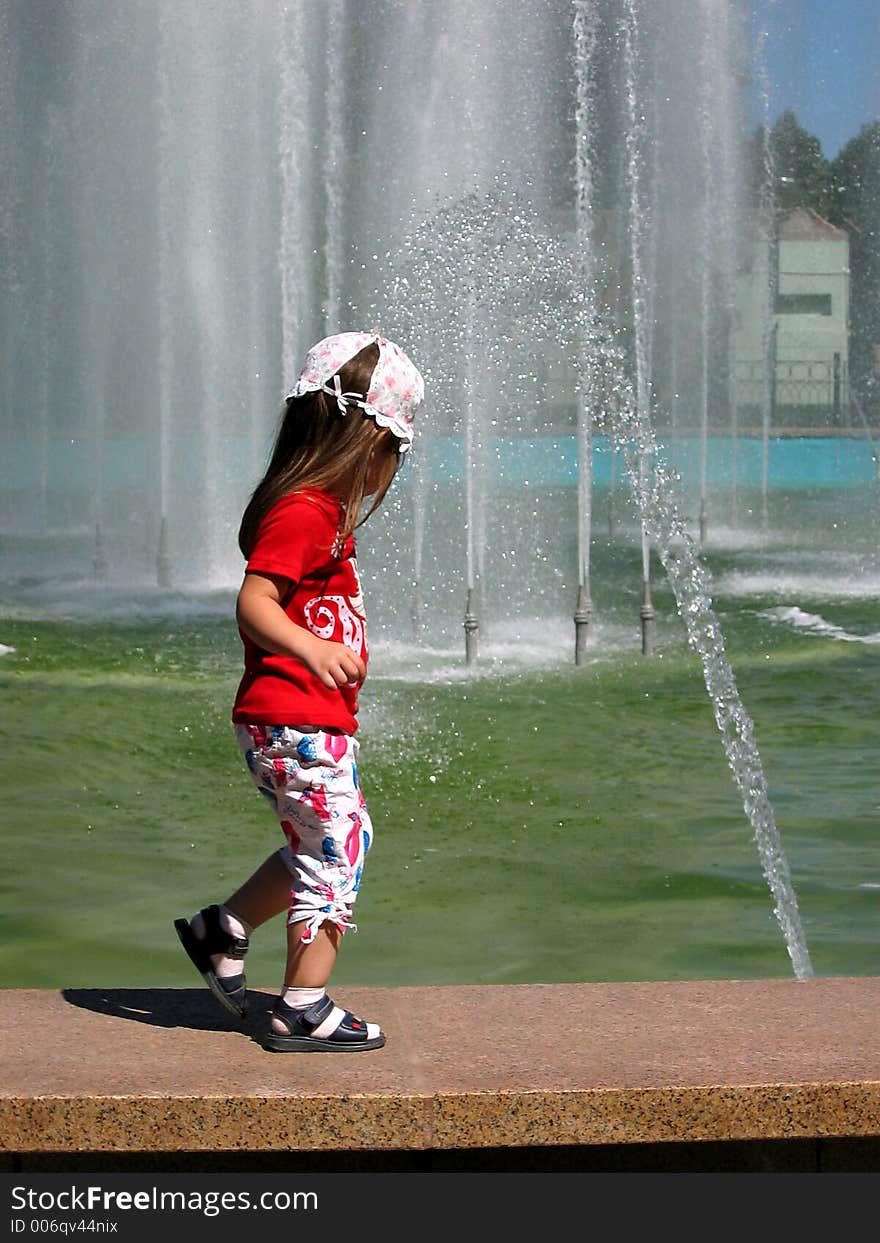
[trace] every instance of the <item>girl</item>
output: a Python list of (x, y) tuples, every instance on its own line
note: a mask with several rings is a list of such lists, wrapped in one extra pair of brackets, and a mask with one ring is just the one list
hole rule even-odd
[[(223, 1006), (240, 1017), (247, 1011), (243, 964), (252, 930), (287, 907), (287, 959), (283, 990), (275, 1005), (263, 1047), (276, 1051), (353, 1051), (379, 1048), (386, 1040), (380, 1029), (335, 1005), (324, 991), (344, 932), (357, 927), (350, 920), (373, 830), (357, 777), (357, 693), (367, 671), (368, 647), (353, 533), (379, 506), (413, 437), (413, 416), (424, 395), (423, 378), (399, 347), (377, 334), (350, 331), (326, 338), (313, 347), (290, 394), (267, 472), (253, 493), (242, 520), (238, 541), (248, 564), (237, 602), (237, 619), (244, 648), (244, 672), (231, 714), (238, 740), (255, 783), (276, 811), (286, 840), (225, 903), (202, 908), (191, 920), (177, 919), (174, 924), (186, 952)], [(364, 517), (359, 514), (367, 496), (373, 499)]]

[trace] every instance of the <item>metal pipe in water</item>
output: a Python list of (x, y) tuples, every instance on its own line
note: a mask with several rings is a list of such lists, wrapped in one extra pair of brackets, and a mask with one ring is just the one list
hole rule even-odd
[(575, 664), (579, 666), (586, 663), (589, 627), (593, 610), (588, 581), (580, 585), (576, 609), (574, 614), (575, 630)]
[(469, 588), (467, 594), (466, 609), (464, 621), (466, 656), (466, 663), (469, 667), (477, 663), (478, 652), (478, 638), (479, 624), (474, 605), (474, 588)]
[(643, 582), (640, 612), (642, 644), (642, 654), (646, 656), (652, 656), (654, 649), (654, 636), (655, 614), (652, 602), (651, 593), (650, 579), (646, 578)]
[(578, 471), (579, 529), (578, 533), (580, 576), (578, 596), (574, 617), (575, 627), (575, 665), (584, 664), (592, 607), (590, 588), (590, 555), (592, 520), (592, 439), (590, 421), (590, 414), (582, 399), (578, 430)]

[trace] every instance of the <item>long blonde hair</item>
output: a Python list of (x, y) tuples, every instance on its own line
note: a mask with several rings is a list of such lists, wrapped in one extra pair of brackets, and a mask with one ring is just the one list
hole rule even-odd
[[(391, 483), (399, 463), (398, 440), (389, 429), (380, 427), (352, 403), (344, 416), (333, 396), (319, 390), (287, 400), (268, 467), (244, 511), (237, 540), (244, 557), (249, 559), (259, 526), (270, 509), (285, 495), (307, 488), (322, 488), (338, 493), (346, 511), (337, 539), (340, 544), (379, 507)], [(366, 394), (379, 356), (378, 344), (370, 343), (338, 370), (343, 392)], [(378, 463), (378, 482), (369, 511), (359, 519), (374, 461)]]

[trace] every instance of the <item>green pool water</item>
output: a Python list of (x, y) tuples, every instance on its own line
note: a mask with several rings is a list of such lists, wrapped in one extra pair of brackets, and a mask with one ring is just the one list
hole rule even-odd
[[(747, 820), (726, 763), (696, 657), (689, 652), (669, 589), (657, 581), (658, 651), (644, 659), (636, 642), (598, 642), (588, 665), (577, 669), (560, 656), (537, 666), (489, 657), (475, 674), (464, 671), (459, 655), (377, 642), (361, 702), (361, 778), (377, 831), (356, 913), (361, 931), (346, 938), (334, 981), (378, 985), (787, 977), (791, 968)], [(230, 593), (212, 599), (209, 607), (139, 620), (37, 615), (6, 590), (0, 616), (0, 681), (4, 705), (0, 816), (5, 852), (0, 978), (4, 987), (191, 986), (197, 980), (173, 933), (172, 919), (225, 896), (281, 840), (277, 825), (245, 773), (227, 720), (241, 660)], [(880, 773), (880, 593), (814, 595), (793, 612), (781, 572), (717, 553), (715, 605), (743, 700), (752, 717), (816, 975), (874, 975), (878, 965)], [(252, 985), (276, 986), (283, 964), (283, 926), (278, 920), (258, 932), (247, 964)]]

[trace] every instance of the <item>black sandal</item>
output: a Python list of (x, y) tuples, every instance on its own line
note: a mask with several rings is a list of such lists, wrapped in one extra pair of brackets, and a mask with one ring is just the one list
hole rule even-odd
[(342, 1018), (330, 1032), (319, 1037), (314, 1034), (327, 1020), (336, 1007), (329, 996), (325, 995), (311, 1007), (302, 1010), (289, 1006), (279, 997), (271, 1016), (280, 1020), (288, 1029), (287, 1036), (270, 1031), (262, 1042), (265, 1049), (278, 1052), (300, 1051), (305, 1052), (352, 1052), (381, 1048), (385, 1043), (385, 1036), (375, 1024), (369, 1024), (357, 1018), (348, 1011), (341, 1012)]
[(248, 937), (235, 937), (223, 929), (219, 921), (219, 906), (212, 905), (200, 911), (205, 927), (205, 937), (198, 938), (186, 918), (175, 919), (174, 925), (180, 940), (190, 959), (202, 975), (216, 999), (230, 1012), (241, 1019), (245, 1016), (247, 1009), (246, 981), (244, 973), (221, 978), (216, 975), (210, 955), (222, 954), (233, 959), (243, 960), (249, 947)]

